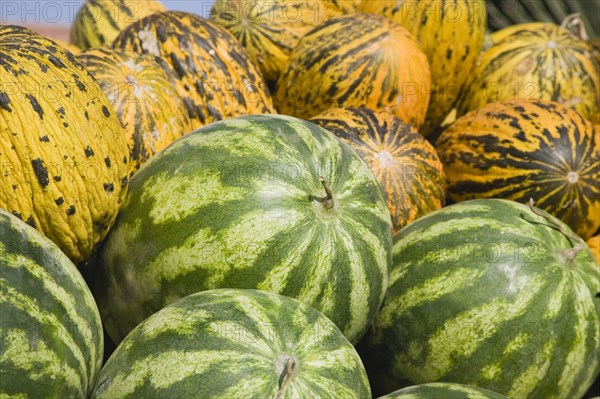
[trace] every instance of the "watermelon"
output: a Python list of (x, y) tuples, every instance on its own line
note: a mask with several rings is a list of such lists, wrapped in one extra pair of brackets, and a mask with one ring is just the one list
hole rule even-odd
[(514, 398), (580, 398), (600, 372), (600, 324), (600, 271), (590, 249), (567, 226), (552, 216), (534, 207), (507, 200), (483, 199), (462, 202), (428, 214), (400, 231), (394, 238), (392, 273), (385, 300), (361, 347), (374, 391), (387, 393), (403, 386), (433, 382), (452, 382), (477, 386)]
[(91, 397), (95, 399), (151, 398), (269, 398), (284, 399), (316, 397), (321, 398), (367, 399), (371, 397), (366, 373), (359, 357), (354, 348), (334, 324), (319, 312), (297, 300), (258, 290), (218, 289), (189, 295), (164, 308), (141, 323), (123, 340), (101, 371)]
[(383, 300), (391, 259), (391, 217), (377, 181), (360, 156), (331, 133), (311, 123), (287, 116), (269, 115), (254, 115), (217, 122), (182, 137), (151, 159), (132, 177), (129, 195), (115, 227), (101, 248), (91, 270), (91, 282), (108, 334), (117, 343), (142, 320), (177, 299), (195, 292), (218, 288), (257, 288), (300, 299), (332, 319), (352, 342), (356, 342), (364, 333)]
[(76, 267), (56, 245), (24, 222), (0, 208), (0, 398), (87, 398), (102, 364), (103, 336), (99, 312), (88, 287)]
[(421, 385), (413, 386), (402, 389), (381, 397), (378, 399), (509, 399), (504, 396), (488, 390), (476, 387), (452, 383), (431, 383)]

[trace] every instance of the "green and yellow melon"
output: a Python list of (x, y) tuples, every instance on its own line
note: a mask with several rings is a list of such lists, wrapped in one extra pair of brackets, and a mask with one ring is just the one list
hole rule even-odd
[(194, 128), (216, 121), (242, 115), (271, 113), (275, 112), (269, 90), (257, 66), (254, 65), (244, 47), (224, 28), (191, 13), (168, 11), (149, 16), (127, 27), (115, 40), (112, 46), (116, 49), (152, 55), (161, 59), (163, 69), (174, 78), (175, 87), (183, 100)]
[(558, 103), (542, 100), (529, 102), (509, 102), (488, 104), (459, 118), (441, 134), (435, 146), (445, 167), (449, 185), (448, 192), (449, 198), (456, 202), (476, 198), (504, 198), (526, 203), (533, 197), (538, 207), (562, 220), (584, 239), (589, 238), (600, 226), (600, 142), (594, 138), (594, 130), (591, 123), (574, 111)]
[(77, 55), (81, 52), (81, 49), (75, 45), (61, 40), (52, 38), (51, 40), (52, 40), (65, 49), (66, 49)]
[(305, 0), (292, 2), (285, 0), (217, 0), (213, 6), (211, 13), (210, 20), (216, 24), (224, 27), (236, 37), (246, 49), (252, 60), (260, 69), (270, 87), (274, 87), (282, 71), (285, 67), (291, 52), (302, 37), (317, 25), (341, 13), (336, 4), (330, 0)]
[(303, 37), (291, 54), (285, 70), (280, 77), (274, 97), (278, 112), (302, 118), (310, 118), (331, 108), (351, 106), (387, 110), (406, 122), (421, 125), (425, 118), (430, 96), (430, 77), (428, 61), (419, 45), (405, 28), (384, 17), (364, 14), (353, 14), (331, 19), (320, 25)]
[(4, 210), (0, 210), (0, 397), (5, 398), (84, 399), (88, 398), (102, 363), (103, 345), (103, 333), (99, 312), (91, 292), (76, 267), (58, 247), (30, 226)]
[(482, 54), (473, 74), (472, 82), (463, 92), (457, 107), (459, 116), (482, 107), (488, 103), (507, 101), (527, 101), (542, 99), (558, 102), (577, 111), (591, 121), (600, 110), (600, 67), (589, 44), (568, 30), (551, 23), (530, 23), (508, 27), (492, 34), (491, 39), (494, 44)]
[(175, 140), (191, 130), (191, 123), (183, 102), (168, 76), (153, 56), (104, 48), (84, 50), (77, 58), (96, 79), (110, 101), (126, 133), (131, 153), (133, 172), (153, 155)]
[(367, 163), (380, 183), (392, 217), (393, 233), (418, 218), (443, 206), (445, 199), (446, 180), (441, 162), (433, 146), (420, 134), (414, 126), (407, 124), (386, 111), (374, 111), (363, 107), (355, 108), (349, 107), (328, 110), (309, 120), (333, 133), (353, 148)]
[(75, 262), (84, 261), (112, 226), (126, 193), (130, 163), (129, 151), (124, 132), (108, 99), (96, 81), (69, 51), (25, 28), (10, 26), (0, 26), (0, 63), (3, 67), (0, 85), (0, 162), (0, 206), (40, 230), (53, 241)]
[(257, 290), (219, 289), (189, 295), (164, 308), (144, 321), (129, 334), (108, 360), (99, 375), (91, 399), (165, 399), (169, 398), (228, 399), (273, 399), (319, 398), (372, 399), (368, 379), (360, 358), (352, 345), (329, 319), (314, 309), (291, 298)]
[(484, 0), (429, 0), (409, 1), (387, 0), (363, 0), (359, 6), (359, 12), (372, 13), (385, 16), (406, 27), (419, 42), (430, 63), (432, 91), (425, 124), (420, 130), (422, 134), (429, 135), (439, 126), (455, 104), (463, 85), (467, 83), (483, 46), (486, 27), (486, 5)]
[(158, 0), (86, 0), (81, 7), (76, 15), (71, 27), (70, 38), (71, 43), (83, 50), (94, 47), (98, 47), (109, 46), (112, 42), (124, 28), (146, 16), (159, 12), (167, 10)]

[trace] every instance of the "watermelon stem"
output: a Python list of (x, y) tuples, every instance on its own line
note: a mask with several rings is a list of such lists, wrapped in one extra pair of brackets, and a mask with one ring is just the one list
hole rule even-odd
[(276, 394), (275, 399), (281, 399), (285, 393), (287, 389), (292, 378), (293, 372), (295, 368), (296, 364), (294, 360), (295, 359), (289, 358), (286, 365), (285, 374), (283, 382), (281, 386)]
[(533, 213), (544, 218), (554, 226), (570, 241), (577, 242), (577, 245), (564, 251), (564, 256), (569, 260), (574, 259), (577, 255), (585, 246), (585, 242), (578, 236), (568, 231), (560, 224), (555, 221), (548, 215), (544, 212), (534, 206), (535, 204), (533, 198), (530, 198), (529, 203), (530, 208)]
[(327, 196), (322, 199), (321, 200), (326, 208), (328, 209), (332, 209), (334, 205), (334, 201), (332, 192), (331, 188), (326, 180), (323, 176), (319, 176), (319, 179), (322, 184), (324, 188)]

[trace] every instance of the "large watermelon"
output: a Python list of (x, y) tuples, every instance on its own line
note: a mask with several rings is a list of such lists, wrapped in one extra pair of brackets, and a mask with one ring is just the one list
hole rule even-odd
[(112, 339), (118, 342), (134, 327), (149, 315), (181, 297), (198, 291), (216, 288), (257, 288), (297, 298), (321, 311), (335, 322), (351, 341), (356, 342), (363, 334), (383, 300), (391, 259), (391, 226), (390, 215), (377, 181), (360, 157), (332, 134), (311, 123), (284, 116), (260, 115), (235, 118), (212, 124), (181, 138), (153, 158), (132, 177), (130, 195), (115, 227), (101, 249), (92, 271), (96, 275), (92, 284), (106, 328)]
[(370, 390), (366, 374), (360, 359), (354, 348), (331, 321), (315, 310), (294, 299), (256, 290), (220, 289), (193, 294), (177, 301), (145, 320), (129, 334), (109, 359), (99, 375), (92, 395), (93, 399), (156, 398), (203, 398), (219, 399), (274, 398), (278, 399), (317, 398), (371, 399)]
[(462, 383), (486, 388), (513, 398), (581, 398), (600, 371), (600, 271), (591, 251), (565, 224), (539, 209), (508, 200), (486, 199), (462, 202), (428, 214), (400, 231), (394, 238), (393, 266), (386, 298), (361, 347), (374, 391), (386, 393), (403, 386), (439, 381)]
[(254, 65), (245, 49), (229, 31), (222, 27), (191, 13), (169, 11), (154, 14), (132, 24), (122, 31), (112, 45), (116, 49), (148, 54), (158, 57), (167, 73), (174, 78), (174, 85), (185, 104), (194, 128), (219, 120), (241, 115), (275, 112), (269, 91), (257, 66)]
[(41, 398), (46, 399), (87, 398), (102, 364), (103, 336), (99, 312), (89, 289), (73, 263), (61, 252), (57, 246), (34, 229), (0, 208), (0, 398)]
[(302, 38), (292, 52), (286, 67), (280, 76), (274, 96), (275, 104), (279, 112), (303, 118), (310, 118), (331, 108), (364, 106), (374, 109), (387, 109), (405, 122), (421, 125), (425, 118), (430, 99), (431, 83), (428, 61), (420, 46), (407, 29), (384, 17), (368, 14), (351, 14), (331, 19), (319, 25)]
[(125, 196), (130, 166), (129, 151), (124, 133), (108, 99), (92, 76), (75, 58), (71, 52), (23, 27), (0, 25), (0, 206), (40, 230), (60, 247), (75, 262), (85, 261), (94, 248), (105, 236), (113, 222)]
[(542, 99), (558, 102), (577, 111), (591, 121), (600, 110), (600, 67), (593, 54), (593, 48), (584, 40), (568, 30), (551, 23), (531, 23), (508, 27), (491, 35), (492, 45), (482, 53), (472, 75), (469, 86), (463, 91), (457, 106), (458, 116), (482, 107), (486, 104), (512, 100), (527, 101)]
[(430, 383), (421, 385), (413, 386), (402, 389), (381, 397), (378, 399), (509, 399), (504, 396), (482, 388), (452, 383)]
[(311, 119), (312, 122), (330, 131), (347, 143), (365, 160), (379, 181), (390, 210), (394, 232), (422, 216), (443, 206), (445, 201), (446, 180), (442, 165), (434, 148), (413, 126), (404, 122), (386, 111), (376, 111), (363, 107), (347, 107), (327, 110)]
[(564, 221), (579, 235), (587, 240), (600, 226), (600, 141), (594, 139), (594, 130), (591, 123), (572, 110), (558, 103), (540, 100), (528, 102), (513, 102), (489, 104), (458, 119), (441, 134), (436, 143), (436, 149), (445, 166), (449, 184), (448, 195), (454, 201), (478, 198), (504, 198), (526, 203), (533, 198), (539, 207)]

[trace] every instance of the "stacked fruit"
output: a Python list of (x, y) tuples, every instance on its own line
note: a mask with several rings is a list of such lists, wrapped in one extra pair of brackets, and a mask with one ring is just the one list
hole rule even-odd
[(287, 1), (218, 0), (208, 20), (186, 12), (168, 11), (158, 1), (88, 0), (73, 24), (71, 48), (17, 26), (0, 26), (0, 329), (0, 397), (41, 398), (483, 398), (582, 398), (600, 373), (600, 235), (600, 67), (581, 17), (569, 15), (561, 26), (547, 21), (510, 26), (491, 35), (484, 46), (487, 13), (485, 1), (426, 0), (409, 2), (356, 0)]

